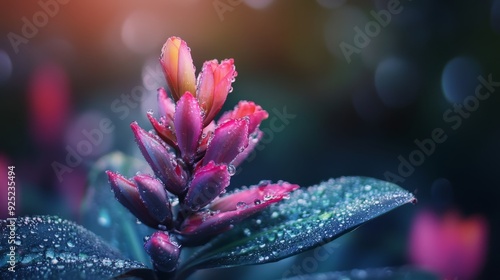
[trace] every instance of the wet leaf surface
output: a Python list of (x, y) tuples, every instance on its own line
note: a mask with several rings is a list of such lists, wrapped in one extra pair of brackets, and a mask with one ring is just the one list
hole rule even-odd
[[(139, 268), (146, 268), (143, 264), (123, 258), (120, 253), (108, 245), (93, 233), (74, 223), (52, 216), (19, 217), (14, 221), (1, 219), (0, 223), (2, 232), (0, 252), (1, 256), (0, 279), (106, 279), (123, 273), (129, 270)], [(9, 271), (10, 263), (11, 246), (14, 246), (15, 272)], [(15, 223), (15, 228), (11, 226)]]
[(277, 261), (327, 243), (354, 229), (363, 223), (407, 203), (415, 201), (414, 195), (394, 184), (372, 178), (358, 177), (342, 177), (337, 179), (333, 179), (307, 188), (302, 188), (292, 193), (289, 199), (273, 205), (259, 214), (247, 220), (233, 229), (222, 234), (204, 246), (192, 256), (181, 269), (180, 278), (191, 273), (197, 269), (267, 263)]

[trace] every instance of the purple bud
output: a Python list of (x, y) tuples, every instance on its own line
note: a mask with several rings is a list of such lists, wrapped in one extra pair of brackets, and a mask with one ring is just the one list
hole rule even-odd
[(155, 136), (139, 127), (137, 123), (133, 122), (131, 126), (135, 136), (137, 144), (146, 160), (149, 164), (158, 178), (160, 178), (165, 185), (166, 189), (172, 193), (178, 195), (184, 192), (187, 186), (186, 179), (187, 178), (186, 173), (176, 158), (174, 153), (169, 151), (165, 145)]
[(148, 175), (144, 174), (140, 174), (135, 176), (134, 178), (141, 198), (150, 215), (155, 218), (155, 219), (159, 224), (166, 225), (170, 227), (172, 222), (172, 217), (171, 206), (166, 192), (162, 183), (156, 179)]
[(157, 227), (159, 223), (150, 215), (143, 202), (140, 197), (137, 187), (134, 182), (129, 180), (118, 174), (114, 173), (110, 171), (106, 171), (108, 176), (109, 182), (117, 200), (124, 206), (142, 222), (147, 225), (151, 227)]
[(170, 240), (168, 234), (164, 232), (160, 231), (156, 232), (145, 242), (144, 247), (146, 251), (149, 255), (153, 263), (155, 268), (161, 271), (166, 272), (170, 272), (176, 269), (176, 268), (180, 254), (180, 246), (176, 243)]
[(206, 164), (210, 161), (214, 161), (217, 164), (224, 164), (229, 165), (235, 158), (239, 154), (248, 146), (248, 119), (242, 118), (244, 119), (231, 119), (219, 125), (215, 130), (213, 139), (209, 143), (204, 159), (204, 164)]
[(200, 108), (198, 102), (191, 93), (187, 92), (178, 100), (174, 118), (174, 123), (178, 147), (185, 161), (191, 163), (194, 161), (194, 157), (196, 152), (202, 131), (202, 122), (203, 122)]
[(205, 206), (222, 193), (229, 184), (230, 179), (230, 175), (225, 165), (217, 165), (212, 161), (197, 170), (194, 175), (188, 190), (184, 203), (189, 209), (195, 211)]

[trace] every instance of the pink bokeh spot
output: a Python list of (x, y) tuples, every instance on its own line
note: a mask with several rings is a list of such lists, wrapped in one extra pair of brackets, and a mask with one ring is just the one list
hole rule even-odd
[(410, 237), (409, 250), (410, 258), (413, 264), (436, 273), (446, 279), (475, 279), (481, 270), (484, 263), (487, 249), (488, 231), (488, 225), (485, 219), (479, 216), (476, 216), (465, 219), (461, 217), (455, 212), (449, 212), (440, 217), (427, 210), (417, 215), (413, 223)]

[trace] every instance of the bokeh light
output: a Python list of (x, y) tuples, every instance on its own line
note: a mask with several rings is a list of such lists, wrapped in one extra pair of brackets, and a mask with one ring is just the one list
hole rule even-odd
[(419, 77), (417, 72), (412, 63), (404, 59), (396, 57), (390, 57), (379, 63), (375, 72), (375, 86), (379, 97), (387, 107), (396, 108), (401, 108), (409, 105), (416, 99), (418, 92)]
[(0, 84), (1, 84), (5, 82), (10, 78), (12, 71), (12, 62), (9, 56), (4, 50), (0, 49)]
[(456, 57), (449, 61), (444, 68), (441, 82), (444, 95), (449, 102), (455, 103), (459, 103), (463, 102), (464, 98), (475, 93), (476, 86), (478, 85), (478, 76), (481, 75), (481, 68), (479, 64), (474, 58), (461, 56), (460, 57)]
[(161, 21), (155, 13), (147, 11), (135, 11), (126, 17), (123, 23), (121, 32), (122, 40), (126, 47), (139, 54), (144, 54), (156, 49), (160, 46), (163, 40), (162, 34), (163, 30)]

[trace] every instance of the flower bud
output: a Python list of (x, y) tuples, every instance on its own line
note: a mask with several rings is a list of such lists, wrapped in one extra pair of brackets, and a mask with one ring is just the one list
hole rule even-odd
[(149, 255), (155, 268), (161, 271), (166, 272), (170, 272), (176, 269), (181, 249), (179, 245), (175, 242), (170, 240), (169, 236), (166, 232), (157, 231), (145, 242), (144, 247), (146, 251)]
[(169, 89), (174, 100), (177, 101), (184, 93), (188, 91), (195, 95), (196, 91), (196, 87), (195, 70), (190, 52), (186, 42), (177, 37), (170, 37), (163, 46), (160, 58), (160, 62), (163, 68)]

